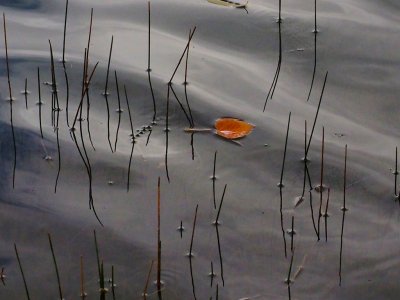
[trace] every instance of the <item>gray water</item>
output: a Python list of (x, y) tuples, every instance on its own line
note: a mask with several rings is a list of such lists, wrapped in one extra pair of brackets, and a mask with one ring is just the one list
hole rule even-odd
[[(92, 168), (94, 205), (104, 228), (100, 225), (89, 206), (89, 181), (85, 166), (72, 139), (66, 121), (66, 85), (63, 66), (59, 61), (62, 57), (65, 0), (25, 1), (0, 1), (6, 17), (12, 94), (16, 100), (12, 104), (17, 154), (15, 189), (12, 185), (14, 155), (10, 121), (10, 112), (4, 42), (1, 42), (1, 137), (0, 262), (6, 273), (6, 286), (0, 286), (0, 299), (27, 299), (14, 248), (16, 242), (32, 299), (58, 299), (58, 286), (47, 235), (51, 233), (65, 299), (78, 298), (80, 293), (80, 255), (84, 260), (85, 289), (89, 299), (99, 298), (98, 272), (93, 234), (95, 229), (107, 281), (114, 266), (117, 299), (141, 299), (151, 261), (155, 260), (148, 289), (148, 299), (159, 299), (155, 286), (157, 259), (157, 178), (161, 178), (161, 236), (162, 246), (161, 279), (165, 282), (161, 292), (162, 299), (195, 299), (216, 299), (216, 284), (220, 299), (288, 299), (287, 278), (291, 257), (289, 234), (285, 234), (288, 254), (285, 259), (281, 224), (279, 187), (288, 116), (292, 112), (283, 179), (283, 229), (290, 229), (293, 215), (295, 228), (291, 291), (291, 299), (398, 299), (400, 290), (396, 281), (400, 274), (399, 202), (394, 197), (395, 148), (399, 139), (398, 105), (399, 85), (399, 5), (394, 1), (317, 1), (317, 61), (314, 85), (308, 103), (307, 98), (312, 78), (314, 58), (314, 1), (283, 1), (281, 30), (282, 62), (275, 92), (263, 112), (264, 102), (273, 80), (279, 57), (278, 1), (250, 0), (246, 10), (223, 7), (201, 0), (151, 1), (151, 78), (156, 101), (157, 120), (146, 146), (148, 130), (137, 138), (133, 154), (130, 189), (127, 193), (127, 173), (131, 147), (129, 119), (123, 89), (126, 84), (135, 130), (150, 124), (153, 116), (153, 103), (146, 70), (148, 61), (148, 14), (146, 1), (70, 0), (69, 5), (66, 40), (65, 67), (69, 81), (69, 119), (73, 121), (81, 96), (83, 57), (89, 32), (90, 10), (94, 9), (89, 71), (99, 62), (90, 85), (90, 130), (95, 150), (89, 144), (86, 119), (82, 123), (84, 140)], [(171, 96), (169, 104), (168, 164), (170, 183), (166, 178), (165, 161), (167, 84), (187, 43), (189, 32), (195, 25), (196, 29), (189, 50), (187, 94), (196, 128), (212, 128), (216, 118), (226, 116), (237, 117), (255, 125), (253, 132), (237, 144), (210, 133), (195, 133), (191, 147), (191, 135), (183, 131), (189, 124), (176, 100)], [(321, 221), (321, 239), (318, 243), (312, 224), (307, 183), (304, 202), (295, 208), (295, 199), (303, 190), (304, 123), (306, 119), (309, 139), (326, 71), (328, 77), (309, 153), (309, 169), (313, 187), (320, 183), (322, 126), (325, 130), (324, 184), (330, 187), (330, 195), (327, 243), (323, 217)], [(51, 86), (42, 83), (51, 81), (49, 39), (53, 46), (60, 107), (59, 132), (61, 156), (61, 170), (56, 194), (54, 188), (59, 163), (56, 134), (51, 123)], [(114, 69), (118, 72), (122, 110), (117, 152), (111, 153), (107, 138), (107, 115), (104, 89), (111, 36), (114, 40), (109, 82), (110, 124), (111, 142), (114, 147), (118, 118)], [(348, 144), (345, 226), (343, 240), (342, 283), (339, 287), (339, 258), (343, 195), (344, 148)], [(218, 207), (225, 183), (227, 187), (218, 228), (222, 260), (222, 270), (214, 221), (217, 214), (213, 201), (212, 176), (215, 150), (217, 154), (216, 173), (216, 203)], [(173, 81), (173, 87), (186, 109), (184, 89), (184, 59)], [(41, 73), (43, 141), (39, 132), (37, 67)], [(193, 245), (192, 274), (188, 257), (195, 209), (199, 205)], [(314, 214), (316, 219), (321, 194), (312, 190)], [(23, 93), (26, 77), (28, 83), (27, 110)], [(210, 285), (211, 261), (217, 275)], [(185, 228), (182, 237), (177, 229), (182, 221)], [(323, 209), (328, 198), (323, 192)]]

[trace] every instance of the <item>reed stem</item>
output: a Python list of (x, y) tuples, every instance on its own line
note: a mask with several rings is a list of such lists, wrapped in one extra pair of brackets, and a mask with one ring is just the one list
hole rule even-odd
[(25, 292), (28, 300), (30, 300), (30, 296), (26, 280), (23, 270), (19, 255), (16, 244), (14, 242), (14, 247), (18, 263), (21, 274), (24, 284)]
[(64, 300), (62, 291), (60, 277), (59, 273), (56, 259), (52, 242), (50, 233), (48, 233), (48, 238), (52, 255), (53, 260), (55, 268), (58, 285), (59, 293), (60, 300)]
[(10, 77), (9, 59), (8, 54), (7, 34), (5, 13), (3, 13), (3, 18), (4, 38), (5, 44), (6, 62), (7, 72), (8, 86), (10, 105), (10, 121), (11, 129), (13, 144), (13, 151), (14, 155), (13, 166), (12, 184), (13, 190), (15, 187), (16, 168), (17, 164), (17, 151), (15, 133), (13, 121), (13, 101), (11, 84)]
[(346, 182), (347, 176), (347, 145), (346, 143), (345, 150), (344, 174), (343, 191), (343, 207), (341, 208), (342, 212), (342, 220), (341, 233), (340, 244), (339, 273), (339, 286), (341, 286), (342, 280), (342, 266), (343, 246), (343, 239), (344, 231), (345, 215), (347, 210), (348, 210), (346, 206), (346, 190), (347, 180)]

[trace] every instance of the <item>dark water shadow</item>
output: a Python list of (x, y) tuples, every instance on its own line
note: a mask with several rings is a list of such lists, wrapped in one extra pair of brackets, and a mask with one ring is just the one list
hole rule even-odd
[(3, 0), (0, 2), (0, 6), (10, 7), (20, 9), (38, 9), (42, 4), (40, 0)]

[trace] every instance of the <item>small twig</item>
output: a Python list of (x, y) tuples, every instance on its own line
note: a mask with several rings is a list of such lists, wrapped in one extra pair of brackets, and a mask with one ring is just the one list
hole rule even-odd
[(197, 219), (198, 203), (196, 206), (194, 219), (193, 223), (191, 239), (190, 246), (188, 254), (188, 257), (193, 257), (193, 251), (192, 253), (193, 246), (194, 236), (196, 224)]
[(67, 23), (68, 7), (68, 0), (66, 0), (65, 17), (64, 22), (64, 26), (63, 43), (63, 49), (62, 62), (64, 65), (66, 61), (65, 58), (65, 53), (66, 37), (66, 31)]
[[(281, 20), (280, 13), (281, 9), (279, 9), (278, 29), (279, 41), (279, 53), (277, 67), (275, 72), (274, 77), (268, 92), (267, 95), (264, 105), (263, 109), (263, 113), (265, 111), (268, 100), (268, 99), (272, 99), (273, 96), (276, 88), (281, 68), (282, 58), (282, 41), (281, 24), (282, 18)], [(278, 5), (281, 6), (281, 4)]]
[(14, 247), (18, 263), (19, 264), (19, 268), (21, 273), (24, 284), (26, 295), (28, 300), (30, 300), (30, 297), (28, 288), (22, 266), (18, 252), (16, 244), (14, 242)]
[(81, 254), (80, 259), (80, 291), (81, 292), (80, 295), (81, 299), (85, 299), (87, 297), (87, 293), (85, 291), (84, 275), (83, 264), (83, 257)]
[(168, 83), (168, 85), (171, 85), (173, 79), (184, 56), (189, 47), (191, 40), (192, 39), (194, 34), (196, 30), (196, 26), (195, 26), (191, 33), (191, 34), (184, 50), (172, 75)]
[(216, 203), (215, 190), (216, 174), (215, 175), (216, 169), (216, 165), (217, 151), (215, 151), (214, 156), (213, 170), (213, 174), (211, 180), (212, 178), (213, 188), (213, 197), (214, 209), (216, 209)]
[(117, 148), (118, 137), (121, 120), (121, 116), (122, 112), (121, 105), (119, 89), (117, 74), (116, 70), (115, 72), (115, 76), (116, 84), (117, 93), (118, 107), (117, 114), (118, 112), (118, 120), (116, 134), (114, 149), (114, 152), (116, 152)]
[(309, 101), (313, 87), (315, 78), (316, 71), (317, 59), (317, 34), (315, 34), (314, 37), (314, 58), (313, 71), (311, 83), (307, 98), (307, 102)]
[(25, 98), (25, 104), (27, 111), (28, 109), (28, 101), (27, 96), (29, 92), (28, 93), (27, 86), (27, 78), (25, 78), (25, 85), (23, 93)]
[(227, 184), (225, 184), (224, 188), (220, 202), (216, 218), (214, 222), (214, 223), (217, 227), (219, 224), (219, 218), (222, 206), (222, 205), (224, 198), (227, 186)]
[(328, 192), (327, 201), (325, 209), (324, 217), (325, 225), (325, 239), (327, 243), (328, 231), (327, 226), (328, 228), (327, 222), (328, 214), (328, 210), (330, 195), (330, 188), (328, 188)]
[[(190, 123), (191, 125), (189, 126), (193, 127), (195, 126), (191, 109), (189, 104), (187, 92), (187, 87), (188, 83), (187, 79), (188, 69), (188, 60), (189, 58), (190, 42), (189, 45), (188, 49), (186, 53), (185, 69), (184, 86), (184, 90), (186, 102), (188, 109), (188, 110), (190, 117), (191, 122)], [(189, 32), (189, 38), (190, 40), (191, 31), (190, 29)]]
[(143, 292), (143, 296), (144, 300), (148, 299), (147, 298), (147, 292), (148, 286), (150, 279), (151, 272), (153, 267), (154, 261), (153, 259), (151, 262), (151, 263), (147, 277), (145, 285)]
[(314, 121), (311, 132), (307, 148), (306, 153), (305, 159), (307, 159), (308, 152), (311, 144), (311, 142), (313, 135), (317, 119), (319, 113), (320, 107), (322, 101), (323, 95), (325, 88), (326, 83), (328, 74), (328, 72), (326, 72), (322, 89), (318, 105)]

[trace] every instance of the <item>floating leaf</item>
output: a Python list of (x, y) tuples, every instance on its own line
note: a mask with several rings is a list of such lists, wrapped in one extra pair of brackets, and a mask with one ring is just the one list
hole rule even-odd
[(244, 8), (247, 6), (248, 2), (249, 1), (243, 2), (245, 1), (233, 0), (235, 1), (227, 0), (208, 0), (208, 2), (219, 5), (224, 6), (239, 8)]
[(236, 118), (221, 118), (216, 120), (215, 124), (216, 134), (223, 137), (227, 139), (237, 139), (245, 136), (252, 132), (252, 131), (255, 126), (251, 124)]

